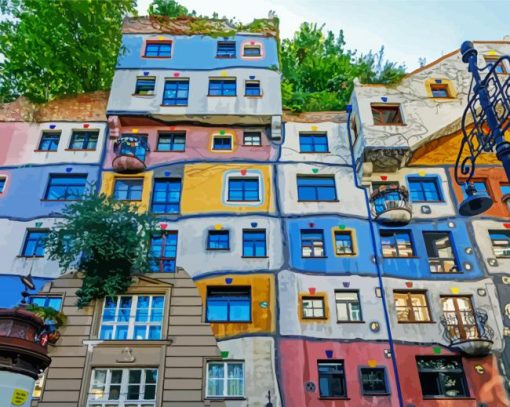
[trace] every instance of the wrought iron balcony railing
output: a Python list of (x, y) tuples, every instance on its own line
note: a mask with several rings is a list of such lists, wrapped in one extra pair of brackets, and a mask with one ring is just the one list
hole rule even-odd
[(147, 154), (150, 150), (145, 138), (133, 136), (122, 136), (115, 142), (114, 147), (115, 157), (113, 160), (112, 165), (113, 169), (122, 172), (135, 172), (145, 170), (145, 162)]
[(372, 216), (381, 223), (392, 224), (406, 224), (412, 219), (412, 206), (409, 200), (407, 188), (394, 185), (389, 185), (387, 186), (382, 186), (373, 191), (370, 199), (372, 210)]

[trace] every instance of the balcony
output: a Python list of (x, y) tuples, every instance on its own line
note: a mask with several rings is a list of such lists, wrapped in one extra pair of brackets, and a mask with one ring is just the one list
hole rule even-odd
[(122, 136), (115, 141), (114, 148), (115, 157), (112, 162), (112, 167), (116, 172), (130, 173), (139, 172), (145, 170), (146, 167), (145, 162), (147, 152), (150, 151), (145, 139), (137, 136)]
[(408, 192), (406, 188), (393, 185), (387, 185), (375, 189), (370, 198), (372, 210), (372, 215), (374, 219), (383, 224), (402, 225), (409, 223), (412, 217), (412, 206), (409, 202), (408, 196)]
[(494, 330), (487, 325), (488, 316), (486, 311), (479, 309), (474, 310), (456, 311), (445, 311), (440, 320), (444, 328), (443, 337), (449, 342), (449, 346), (452, 350), (461, 352), (470, 356), (484, 356), (490, 353), (493, 345)]

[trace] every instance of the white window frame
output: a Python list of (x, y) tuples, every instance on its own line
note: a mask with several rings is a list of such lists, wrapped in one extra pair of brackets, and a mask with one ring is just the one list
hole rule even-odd
[[(245, 365), (244, 361), (237, 360), (225, 361), (213, 360), (209, 360), (206, 365), (206, 398), (217, 399), (227, 399), (236, 398), (236, 399), (245, 397)], [(224, 368), (223, 387), (223, 395), (209, 395), (209, 364), (223, 364)], [(241, 395), (227, 395), (228, 383), (228, 364), (241, 364), (242, 368), (242, 383), (243, 383)]]
[[(223, 205), (228, 206), (253, 206), (255, 207), (263, 205), (264, 201), (264, 181), (263, 174), (258, 170), (247, 170), (244, 174), (237, 170), (233, 170), (225, 172), (224, 176), (223, 185)], [(259, 190), (259, 201), (229, 201), (229, 178), (242, 178), (244, 177), (249, 178), (258, 178)]]
[[(255, 130), (253, 131), (247, 131), (243, 132), (243, 145), (246, 146), (254, 147), (258, 147), (262, 146), (262, 132), (258, 131), (259, 130)], [(258, 137), (258, 144), (253, 144), (253, 137)], [(256, 136), (250, 135), (246, 135), (246, 133), (258, 133), (258, 135)], [(248, 142), (252, 144), (249, 144), (247, 142), (247, 138), (251, 138), (252, 139)]]

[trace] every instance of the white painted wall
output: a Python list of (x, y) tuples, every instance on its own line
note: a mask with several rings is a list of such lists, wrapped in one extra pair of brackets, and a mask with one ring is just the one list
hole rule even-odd
[(496, 258), (489, 234), (489, 230), (495, 230), (508, 231), (505, 227), (506, 223), (493, 220), (472, 220), (473, 233), (479, 253), (489, 274), (494, 274), (501, 273), (510, 274), (510, 258)]

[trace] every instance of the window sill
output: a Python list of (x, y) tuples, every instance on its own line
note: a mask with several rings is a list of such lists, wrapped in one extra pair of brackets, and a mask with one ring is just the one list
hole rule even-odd
[(298, 153), (303, 154), (328, 154), (331, 152), (329, 151), (313, 152), (303, 152), (301, 151)]
[(435, 397), (423, 397), (423, 400), (476, 400), (476, 398), (470, 397), (462, 397), (464, 396), (458, 397), (448, 397), (439, 396)]
[(253, 145), (245, 144), (241, 144), (241, 146), (246, 147), (264, 147), (261, 145)]
[(18, 258), (33, 259), (42, 259), (46, 256), (30, 256), (20, 255), (15, 256)]
[(351, 398), (345, 397), (319, 397), (319, 400), (351, 400)]
[(74, 149), (68, 148), (63, 151), (69, 151), (73, 152), (74, 150), (74, 152), (79, 151), (96, 151), (96, 149)]
[(131, 345), (132, 346), (155, 345), (161, 345), (170, 344), (174, 341), (171, 339), (164, 339), (152, 340), (148, 339), (136, 340), (104, 340), (97, 338), (98, 341), (102, 341), (97, 346), (127, 346)]
[(243, 95), (247, 98), (254, 99), (259, 99), (263, 98), (263, 95), (245, 95), (247, 94)]
[(182, 105), (171, 105), (161, 104), (160, 107), (188, 107), (188, 104)]
[(455, 271), (457, 272), (429, 272), (433, 275), (455, 275), (464, 274), (464, 273), (460, 271)]
[(241, 256), (241, 258), (250, 259), (262, 259), (269, 258), (269, 256)]
[(436, 321), (396, 321), (400, 324), (436, 324)]
[(230, 251), (230, 248), (226, 248), (222, 249), (218, 248), (219, 249), (210, 248), (205, 249), (208, 251)]
[(43, 150), (37, 149), (32, 151), (37, 152), (41, 152), (56, 153), (59, 151), (57, 150)]
[(244, 397), (226, 397), (222, 396), (218, 397), (214, 397), (208, 396), (210, 397), (205, 397), (204, 400), (219, 401), (226, 400), (224, 401), (235, 400), (241, 401), (244, 400), (248, 400)]
[(171, 59), (171, 56), (166, 57), (156, 56), (147, 56), (143, 55), (142, 58), (151, 59)]
[(236, 55), (232, 56), (219, 56), (217, 54), (215, 58), (220, 59), (236, 59), (237, 57)]
[(251, 320), (245, 321), (210, 321), (206, 320), (205, 322), (209, 324), (250, 324), (254, 321)]
[(402, 257), (400, 256), (383, 256), (383, 259), (419, 259), (419, 257), (417, 256)]
[(337, 199), (333, 200), (298, 200), (297, 202), (301, 203), (316, 202), (329, 202), (333, 203), (338, 202), (340, 201)]
[(301, 320), (301, 322), (307, 322), (322, 321), (326, 321), (330, 318), (324, 317), (320, 317), (310, 318), (302, 317)]
[(391, 393), (381, 393), (377, 394), (362, 394), (362, 397), (386, 397), (391, 396)]
[(135, 93), (130, 96), (136, 97), (149, 98), (151, 98), (157, 96), (154, 94), (137, 94)]
[(323, 259), (328, 258), (328, 256), (301, 256), (302, 259)]
[(236, 95), (209, 95), (208, 93), (207, 97), (214, 97), (212, 98), (221, 97), (225, 97), (234, 98), (238, 96)]
[(156, 152), (161, 153), (184, 153), (187, 151), (185, 150), (157, 150), (153, 151), (154, 154)]
[(337, 321), (337, 324), (363, 324), (367, 321), (362, 320), (360, 321)]

